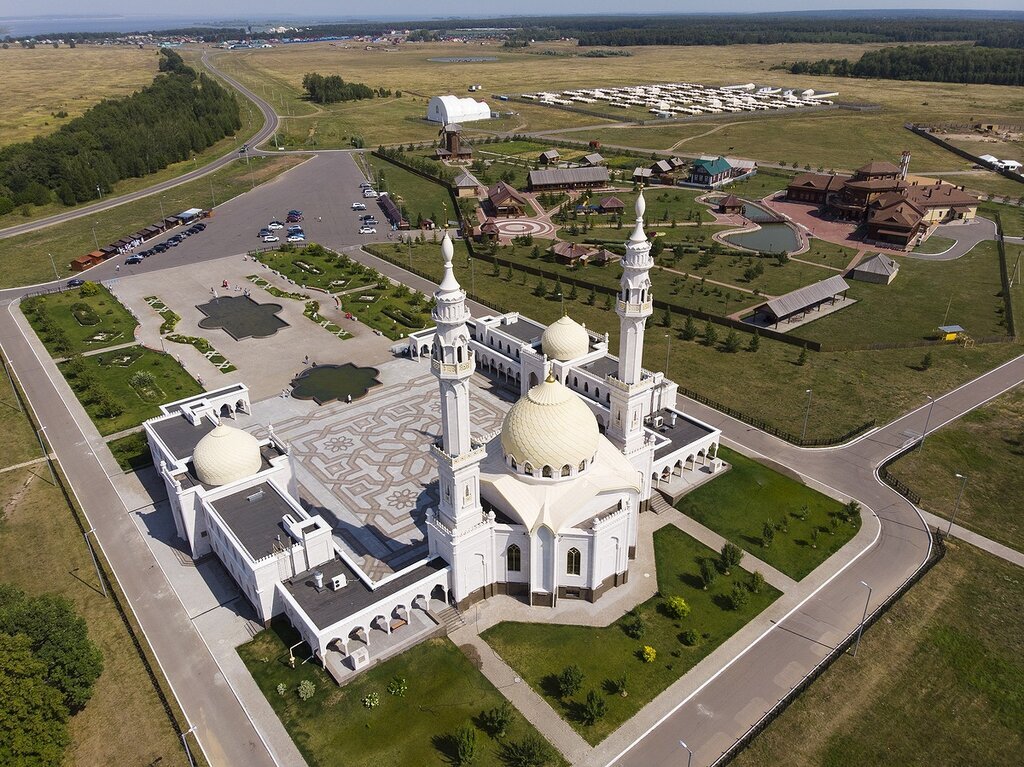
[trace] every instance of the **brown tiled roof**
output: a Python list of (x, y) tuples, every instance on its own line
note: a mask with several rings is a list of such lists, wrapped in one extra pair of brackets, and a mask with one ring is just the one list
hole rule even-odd
[(909, 200), (903, 200), (896, 204), (869, 210), (868, 221), (875, 226), (884, 224), (908, 227), (913, 227), (920, 223), (924, 213)]
[(552, 252), (557, 256), (573, 259), (593, 255), (596, 251), (586, 246), (572, 242), (558, 241), (552, 248)]
[(809, 173), (798, 174), (788, 185), (792, 187), (810, 188), (820, 190), (829, 190), (837, 187), (843, 182), (848, 181), (848, 177), (837, 176), (829, 174)]
[(870, 175), (895, 174), (900, 173), (900, 167), (885, 161), (872, 161), (856, 170), (857, 174)]
[(507, 205), (510, 201), (522, 205), (528, 204), (526, 198), (519, 192), (504, 181), (499, 181), (489, 188), (487, 193), (490, 201), (494, 206), (499, 207)]
[(743, 200), (734, 195), (728, 195), (718, 201), (718, 205), (722, 207), (741, 207), (745, 204)]
[(905, 196), (922, 208), (954, 206), (974, 206), (978, 204), (978, 198), (950, 184), (923, 185), (909, 185), (904, 188)]
[(602, 199), (598, 204), (599, 208), (606, 209), (624, 209), (625, 207), (624, 203), (618, 198), (614, 196), (610, 196)]
[(850, 188), (871, 191), (875, 191), (883, 189), (897, 189), (900, 183), (895, 179), (875, 178), (861, 180), (851, 180), (846, 182), (845, 186)]

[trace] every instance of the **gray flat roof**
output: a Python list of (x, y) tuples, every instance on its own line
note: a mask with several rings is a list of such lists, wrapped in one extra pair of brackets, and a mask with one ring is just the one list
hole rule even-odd
[(278, 534), (286, 545), (290, 545), (291, 539), (282, 524), (282, 518), (285, 514), (294, 513), (294, 509), (287, 503), (276, 488), (268, 482), (263, 482), (211, 502), (213, 508), (255, 560), (273, 553)]
[(492, 326), (492, 330), (500, 331), (512, 336), (524, 342), (532, 344), (540, 338), (544, 331), (544, 326), (527, 319), (520, 317), (516, 322), (509, 324), (501, 324), (496, 326)]
[(528, 173), (528, 182), (532, 186), (590, 183), (607, 183), (609, 179), (608, 170), (603, 167), (583, 167), (570, 169), (534, 170)]
[[(345, 562), (336, 558), (315, 569), (323, 573), (325, 588), (318, 592), (313, 579), (313, 569), (281, 582), (317, 627), (322, 630), (425, 578), (436, 573), (449, 566), (443, 559), (435, 558), (374, 590), (365, 585)], [(346, 575), (347, 585), (338, 591), (330, 589), (331, 579), (342, 574)]]
[(599, 377), (603, 378), (608, 375), (617, 376), (618, 368), (618, 361), (610, 356), (606, 355), (581, 366), (582, 369)]
[(152, 423), (151, 426), (176, 459), (181, 460), (188, 458), (193, 454), (195, 446), (204, 436), (216, 427), (208, 418), (203, 418), (198, 425), (193, 426), (189, 420), (182, 415), (174, 417)]
[(684, 415), (679, 416), (674, 427), (669, 425), (669, 414), (666, 410), (659, 413), (664, 417), (665, 423), (662, 428), (654, 429), (658, 434), (669, 439), (671, 444), (666, 445), (656, 450), (656, 454), (663, 455), (684, 447), (712, 433), (712, 429), (702, 425)]

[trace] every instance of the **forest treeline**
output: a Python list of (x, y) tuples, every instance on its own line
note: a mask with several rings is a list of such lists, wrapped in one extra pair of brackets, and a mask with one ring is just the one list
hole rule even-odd
[[(408, 20), (325, 24), (306, 27), (293, 33), (297, 37), (383, 36), (396, 29), (411, 29), (410, 40), (430, 41), (454, 34), (465, 35), (465, 29), (506, 29), (508, 39), (542, 41), (575, 37), (582, 46), (775, 44), (780, 43), (911, 43), (969, 41), (992, 47), (1024, 47), (1024, 22), (1019, 14), (981, 11), (894, 11), (884, 12), (829, 12), (701, 15), (667, 14), (644, 16), (585, 16), (501, 17), (472, 20), (453, 18), (424, 21)], [(282, 37), (281, 33), (243, 28), (211, 29), (207, 27), (164, 31), (166, 35), (187, 34), (212, 42), (243, 39), (269, 39)], [(82, 38), (111, 36), (92, 33)]]
[(318, 73), (308, 73), (303, 76), (302, 86), (308, 95), (310, 100), (316, 103), (324, 104), (356, 100), (369, 99), (378, 95), (383, 96), (390, 95), (390, 91), (383, 89), (374, 89), (362, 83), (345, 82), (339, 75), (329, 75), (325, 76)]
[(1024, 49), (987, 47), (963, 45), (953, 46), (929, 46), (919, 45), (886, 48), (866, 53), (855, 62), (845, 59), (823, 59), (816, 61), (797, 61), (787, 68), (793, 74), (826, 75), (833, 76), (978, 84), (1024, 85)]
[(198, 75), (171, 49), (162, 49), (158, 74), (152, 84), (131, 95), (103, 101), (49, 135), (0, 149), (0, 213), (10, 211), (13, 207), (27, 204), (42, 205), (56, 199), (68, 206), (99, 197), (97, 189), (107, 193), (119, 179), (143, 176), (188, 158), (241, 128), (239, 105), (233, 93), (205, 74)]

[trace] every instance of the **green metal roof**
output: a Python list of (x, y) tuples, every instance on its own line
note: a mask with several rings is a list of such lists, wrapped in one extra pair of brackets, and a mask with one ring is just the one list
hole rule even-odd
[(722, 156), (713, 160), (695, 160), (693, 164), (695, 170), (699, 168), (704, 170), (708, 175), (713, 176), (728, 172), (732, 167)]

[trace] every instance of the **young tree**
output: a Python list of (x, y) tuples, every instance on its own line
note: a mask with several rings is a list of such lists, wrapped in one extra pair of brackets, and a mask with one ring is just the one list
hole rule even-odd
[(584, 676), (582, 670), (574, 664), (566, 667), (558, 676), (557, 680), (559, 693), (560, 697), (569, 697), (576, 694), (581, 687)]
[(718, 571), (712, 559), (706, 557), (700, 559), (699, 566), (700, 572), (700, 576), (703, 586), (703, 590), (707, 590), (715, 581), (718, 575)]
[(755, 594), (761, 593), (765, 586), (765, 579), (763, 575), (760, 571), (754, 571), (750, 577), (748, 587), (751, 592)]
[(592, 287), (588, 295), (586, 303), (592, 307), (596, 302), (597, 296), (596, 290)]
[(931, 351), (926, 352), (921, 361), (920, 366), (923, 371), (929, 370), (933, 363), (933, 356)]
[(759, 334), (757, 330), (755, 330), (750, 339), (747, 345), (747, 351), (750, 352), (755, 353), (759, 350), (760, 344), (760, 339)]
[(732, 610), (739, 610), (746, 606), (749, 602), (749, 597), (750, 593), (745, 584), (741, 582), (737, 581), (733, 585), (729, 598), (729, 603)]
[(720, 561), (724, 575), (729, 575), (732, 568), (739, 565), (742, 560), (744, 553), (739, 547), (730, 542), (726, 542), (722, 547), (720, 553)]
[(513, 719), (513, 708), (507, 700), (495, 707), (487, 710), (482, 713), (481, 718), (485, 728), (493, 738), (500, 739), (504, 737)]
[(691, 341), (695, 339), (697, 335), (697, 327), (692, 315), (687, 314), (685, 322), (682, 330), (681, 335), (684, 340)]
[(860, 504), (852, 499), (843, 508), (841, 512), (844, 522), (851, 523), (859, 518), (861, 510)]
[(672, 323), (672, 315), (670, 307), (666, 307), (662, 315), (661, 322), (662, 327), (671, 327)]
[(807, 363), (809, 357), (807, 348), (805, 345), (801, 350), (800, 354), (797, 359), (797, 363), (800, 367)]
[(509, 767), (542, 767), (550, 762), (552, 758), (552, 752), (548, 743), (535, 734), (531, 733), (520, 740), (502, 745), (500, 752), (502, 762)]
[(614, 308), (615, 304), (615, 297), (611, 294), (607, 294), (605, 304), (605, 309), (610, 310)]
[(454, 758), (455, 764), (461, 767), (472, 764), (476, 758), (476, 730), (471, 723), (466, 722), (456, 732), (454, 736), (455, 746), (455, 753)]
[(732, 328), (730, 328), (723, 345), (724, 350), (729, 353), (735, 353), (739, 351), (741, 346), (741, 342), (737, 332)]
[(590, 727), (605, 715), (607, 708), (606, 700), (598, 694), (596, 690), (592, 690), (588, 692), (581, 714), (584, 724)]
[(718, 338), (718, 334), (714, 326), (710, 321), (706, 321), (703, 333), (703, 342), (705, 346), (712, 348), (717, 344)]
[(540, 298), (545, 297), (547, 293), (547, 289), (546, 284), (542, 277), (538, 282), (534, 290), (534, 295)]
[(770, 548), (774, 539), (775, 530), (770, 520), (764, 523), (762, 530), (761, 542), (762, 548), (766, 549)]

